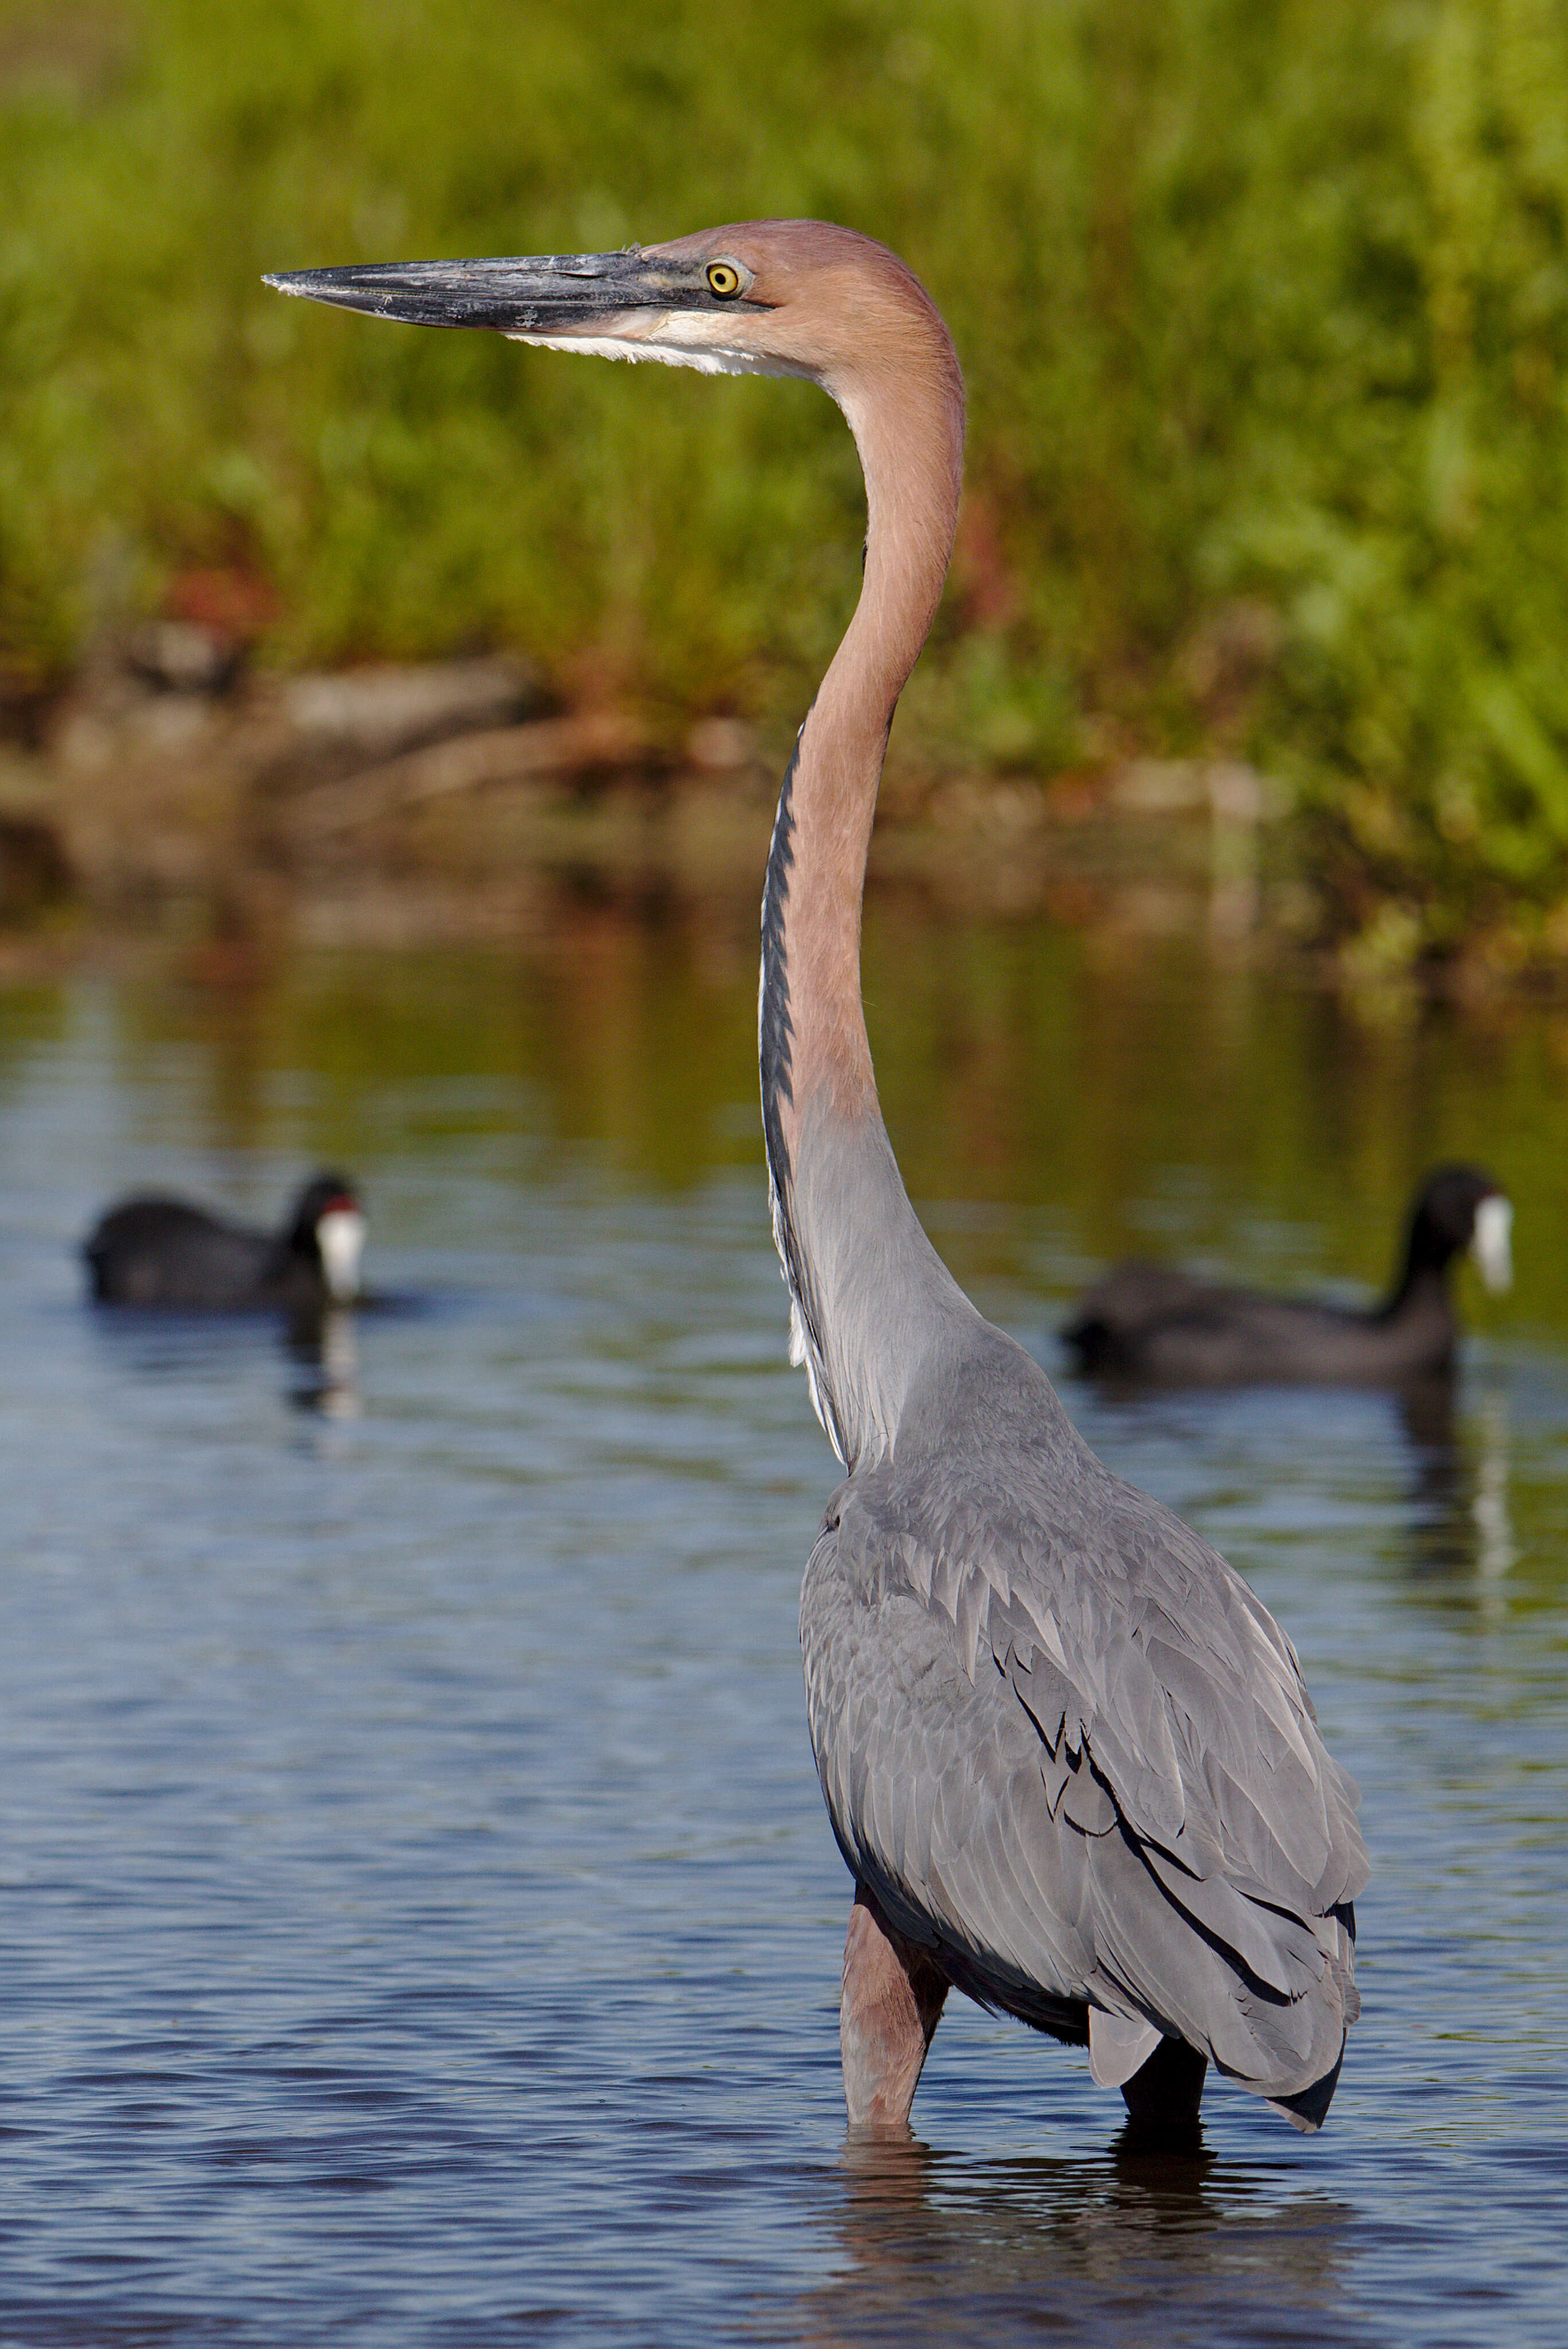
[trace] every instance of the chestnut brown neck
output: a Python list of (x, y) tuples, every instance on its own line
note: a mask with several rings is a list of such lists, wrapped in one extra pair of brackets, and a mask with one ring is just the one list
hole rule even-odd
[(777, 1238), (795, 1309), (795, 1352), (806, 1361), (817, 1406), (843, 1458), (859, 1450), (845, 1390), (851, 1371), (835, 1358), (836, 1266), (851, 1261), (850, 1234), (825, 1227), (826, 1201), (856, 1195), (856, 1181), (821, 1178), (837, 1154), (859, 1147), (874, 1176), (879, 1231), (855, 1230), (860, 1260), (912, 1253), (927, 1275), (935, 1261), (903, 1195), (882, 1130), (861, 999), (861, 905), (878, 787), (893, 710), (937, 609), (951, 551), (961, 482), (964, 392), (956, 361), (941, 320), (922, 295), (912, 306), (908, 349), (887, 351), (827, 382), (853, 429), (867, 484), (868, 523), (862, 591), (856, 611), (802, 729), (781, 793), (764, 895), (759, 1032), (763, 1106)]

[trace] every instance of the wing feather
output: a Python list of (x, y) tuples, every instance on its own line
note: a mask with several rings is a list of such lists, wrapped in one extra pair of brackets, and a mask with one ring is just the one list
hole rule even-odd
[(886, 1463), (843, 1486), (812, 1555), (801, 1599), (810, 1733), (830, 1814), (848, 1863), (909, 1938), (937, 1951), (954, 1980), (974, 1995), (1070, 2037), (1084, 2037), (1090, 2009), (1108, 2018), (1098, 2071), (1109, 2076), (1145, 2045), (1149, 2030), (1179, 2033), (1262, 2095), (1298, 2097), (1332, 2074), (1355, 2011), (1351, 1901), (1367, 1878), (1352, 1784), (1326, 1753), (1293, 1648), (1251, 1591), (1191, 1530), (1077, 1448), (1067, 1467), (1032, 1479), (1015, 1458), (995, 1481)]

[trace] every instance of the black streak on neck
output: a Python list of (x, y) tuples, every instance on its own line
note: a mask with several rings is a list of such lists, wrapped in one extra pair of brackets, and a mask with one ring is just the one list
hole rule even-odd
[(767, 864), (761, 914), (761, 982), (759, 1004), (759, 1061), (765, 1138), (769, 1168), (781, 1197), (791, 1170), (779, 1117), (780, 1102), (792, 1102), (792, 1026), (785, 936), (786, 909), (794, 855), (793, 788), (800, 745), (799, 737), (783, 779)]
[(766, 872), (761, 920), (761, 977), (759, 1000), (759, 1068), (763, 1126), (772, 1198), (775, 1237), (789, 1294), (801, 1318), (821, 1408), (831, 1411), (826, 1386), (820, 1311), (801, 1251), (794, 1219), (793, 1171), (782, 1124), (781, 1107), (794, 1102), (792, 1074), (793, 1031), (786, 936), (789, 878), (795, 864), (793, 792), (801, 740), (799, 736), (783, 779)]

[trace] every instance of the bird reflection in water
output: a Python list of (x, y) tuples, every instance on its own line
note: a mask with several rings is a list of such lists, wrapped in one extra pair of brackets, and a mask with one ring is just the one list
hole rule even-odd
[(348, 1308), (333, 1307), (317, 1315), (297, 1318), (290, 1322), (285, 1332), (285, 1349), (295, 1373), (289, 1389), (289, 1401), (298, 1409), (343, 1421), (358, 1417), (362, 1408), (358, 1380), (358, 1356), (355, 1313)]
[(1130, 2125), (1104, 2159), (952, 2160), (913, 2137), (850, 2137), (834, 2222), (845, 2264), (832, 2281), (803, 2300), (798, 2338), (811, 2344), (897, 2343), (903, 2348), (1004, 2336), (1023, 2323), (1033, 2339), (1061, 2329), (1111, 2341), (1151, 2338), (1133, 2312), (1157, 2288), (1165, 2337), (1255, 2344), (1260, 2309), (1286, 2333), (1355, 2343), (1364, 2334), (1343, 2307), (1352, 2214), (1347, 2206), (1310, 2191), (1278, 2199), (1273, 2175), (1221, 2161), (1202, 2147), (1184, 2154), (1141, 2152)]
[(1519, 1556), (1510, 1504), (1511, 1444), (1506, 1398), (1500, 1393), (1486, 1394), (1462, 1421), (1458, 1412), (1456, 1381), (1445, 1377), (1407, 1390), (1399, 1398), (1400, 1418), (1413, 1460), (1409, 1518), (1409, 1563), (1414, 1577), (1424, 1583), (1447, 1582), (1449, 1597), (1470, 1603), (1488, 1617), (1502, 1611), (1505, 1582)]

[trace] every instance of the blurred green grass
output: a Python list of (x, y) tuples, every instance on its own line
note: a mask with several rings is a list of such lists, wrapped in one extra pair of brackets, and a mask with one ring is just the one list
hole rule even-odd
[(861, 502), (849, 436), (811, 388), (575, 365), (487, 337), (421, 334), (306, 310), (266, 293), (262, 271), (358, 259), (600, 247), (769, 212), (841, 218), (897, 245), (926, 278), (953, 326), (972, 389), (970, 492), (953, 587), (900, 731), (922, 756), (1043, 772), (1128, 751), (1245, 755), (1290, 780), (1331, 914), (1399, 957), (1501, 916), (1568, 943), (1568, 11), (1559, 0), (600, 0), (570, 12), (532, 0), (153, 0), (114, 7), (0, 0), (0, 688), (14, 700), (57, 687), (91, 642), (205, 568), (253, 584), (266, 657), (285, 664), (518, 646), (572, 698), (629, 691), (672, 715), (738, 709), (781, 729), (798, 717), (855, 595)]

